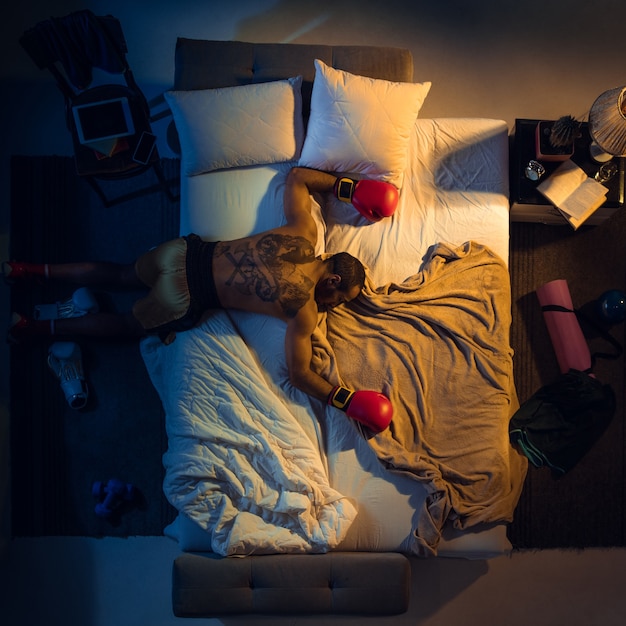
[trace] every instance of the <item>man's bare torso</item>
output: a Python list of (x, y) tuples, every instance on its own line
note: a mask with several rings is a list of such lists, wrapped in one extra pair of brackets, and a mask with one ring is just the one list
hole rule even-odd
[(213, 255), (213, 273), (220, 302), (224, 308), (241, 309), (286, 319), (293, 318), (300, 309), (308, 303), (314, 303), (314, 289), (320, 274), (321, 263), (315, 256), (314, 245), (292, 228), (284, 227), (258, 235), (218, 244)]

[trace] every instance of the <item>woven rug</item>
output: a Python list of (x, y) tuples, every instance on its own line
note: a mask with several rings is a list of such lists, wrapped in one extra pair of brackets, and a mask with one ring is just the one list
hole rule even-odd
[[(163, 410), (159, 399), (149, 380), (136, 342), (79, 340), (90, 396), (88, 406), (79, 412), (70, 408), (46, 362), (50, 340), (10, 347), (11, 380), (12, 528), (14, 536), (70, 535), (99, 536), (160, 535), (175, 513), (163, 496), (161, 455), (166, 448)], [(157, 180), (153, 171), (120, 181), (102, 183), (109, 198), (137, 191), (134, 199), (105, 208), (90, 186), (76, 176), (71, 157), (13, 157), (11, 165), (11, 258), (39, 262), (55, 262), (89, 260), (132, 261), (138, 254), (178, 233), (179, 206), (156, 188)], [(35, 304), (67, 300), (75, 287), (48, 283), (31, 285), (14, 285), (11, 289), (12, 310), (30, 314)], [(134, 486), (135, 497), (109, 519), (96, 515), (93, 483), (107, 483), (112, 478)], [(109, 310), (128, 309), (136, 294), (96, 293), (102, 307)], [(166, 179), (174, 181), (174, 190), (177, 194), (179, 163), (174, 159), (161, 161)]]
[[(574, 306), (590, 313), (599, 295), (608, 288), (626, 289), (626, 210), (621, 210), (599, 227), (584, 227), (575, 232), (568, 226), (549, 226), (538, 224), (512, 224), (510, 266), (512, 286), (513, 310), (512, 344), (515, 351), (514, 360), (516, 386), (522, 402), (545, 384), (553, 382), (559, 375), (558, 365), (534, 291), (544, 283), (557, 279), (567, 279)], [(549, 470), (530, 467), (514, 521), (509, 530), (510, 539), (516, 548), (572, 548), (626, 546), (626, 522), (624, 506), (626, 501), (626, 434), (624, 423), (625, 364), (623, 356), (616, 360), (598, 360), (592, 369), (601, 382), (611, 385), (617, 397), (617, 411), (608, 429), (587, 455), (565, 476), (555, 479)], [(583, 328), (592, 352), (612, 350), (593, 328)], [(623, 323), (610, 329), (612, 336), (624, 345), (625, 328)]]

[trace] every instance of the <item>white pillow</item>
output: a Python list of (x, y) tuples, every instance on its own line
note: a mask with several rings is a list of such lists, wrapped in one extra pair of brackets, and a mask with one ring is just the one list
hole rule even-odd
[(410, 134), (420, 109), (431, 87), (431, 83), (404, 83), (369, 78), (334, 69), (316, 58), (315, 63), (316, 72), (312, 91), (311, 112), (306, 136), (300, 160), (300, 165), (313, 168), (342, 173), (353, 173), (389, 182), (400, 188), (407, 161), (407, 151)]
[(218, 169), (298, 160), (304, 136), (302, 115), (301, 76), (280, 81), (214, 89), (186, 91), (169, 91), (164, 94), (173, 115), (181, 146), (181, 161), (183, 174), (191, 176)]

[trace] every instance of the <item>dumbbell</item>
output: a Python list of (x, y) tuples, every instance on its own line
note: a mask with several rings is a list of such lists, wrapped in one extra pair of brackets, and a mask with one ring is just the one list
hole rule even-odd
[(113, 516), (113, 515), (124, 502), (131, 502), (134, 500), (136, 493), (135, 487), (131, 484), (123, 482), (117, 479), (111, 479), (106, 482), (98, 481), (93, 484), (92, 489), (92, 493), (95, 498), (99, 500), (95, 507), (95, 513), (100, 517), (107, 519)]

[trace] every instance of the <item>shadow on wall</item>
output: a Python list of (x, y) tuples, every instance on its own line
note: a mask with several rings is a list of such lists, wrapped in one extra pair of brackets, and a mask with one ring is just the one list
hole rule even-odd
[[(447, 0), (444, 4), (414, 0), (387, 0), (384, 4), (359, 0), (302, 0), (297, 3), (281, 0), (264, 12), (240, 19), (235, 39), (254, 42), (267, 41), (289, 43), (299, 39), (303, 43), (386, 45), (405, 47), (418, 46), (434, 39), (443, 40), (450, 46), (460, 45), (475, 50), (482, 48), (486, 52), (485, 62), (498, 57), (498, 47), (511, 51), (519, 44), (525, 55), (540, 44), (541, 55), (562, 53), (565, 44), (572, 64), (587, 57), (594, 48), (594, 37), (606, 45), (622, 41), (622, 11), (613, 0), (551, 2), (542, 7), (541, 19), (529, 12), (526, 4), (504, 0), (485, 0), (478, 4), (469, 4), (461, 0)], [(590, 32), (590, 27), (600, 15), (611, 15), (616, 19), (603, 21), (602, 33)]]
[[(416, 80), (431, 80), (433, 87), (421, 113), (421, 117), (492, 117), (513, 124), (515, 117), (535, 117), (548, 120), (567, 113), (584, 120), (592, 101), (603, 91), (624, 82), (619, 60), (626, 54), (626, 41), (621, 32), (626, 13), (626, 4), (619, 5), (612, 0), (598, 0), (595, 4), (582, 0), (554, 1), (543, 6), (539, 20), (524, 4), (510, 0), (491, 0), (471, 5), (458, 0), (436, 3), (414, 0), (388, 0), (384, 3), (364, 2), (357, 0), (305, 0), (297, 3), (281, 0), (262, 13), (241, 18), (232, 38), (243, 41), (346, 45), (376, 45), (408, 48), (413, 54)], [(600, 16), (603, 28), (593, 28)]]

